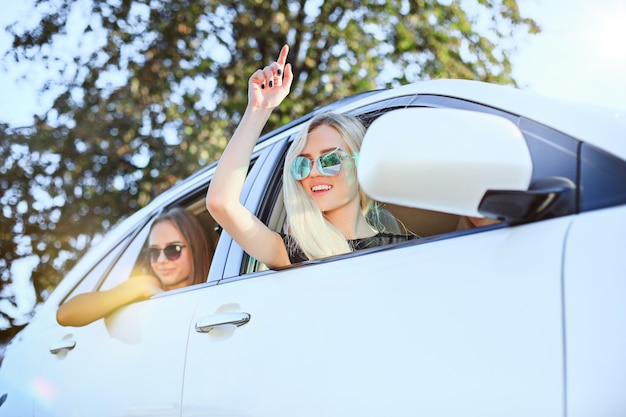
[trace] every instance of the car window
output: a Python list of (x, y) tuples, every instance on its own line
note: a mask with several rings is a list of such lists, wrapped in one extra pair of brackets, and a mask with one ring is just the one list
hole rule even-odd
[(100, 292), (111, 289), (130, 277), (134, 272), (143, 269), (144, 265), (142, 261), (145, 244), (147, 240), (152, 221), (150, 221), (139, 231), (107, 275), (99, 287)]
[[(111, 270), (107, 275), (99, 289), (102, 291), (110, 289), (116, 286), (133, 275), (146, 274), (150, 274), (150, 268), (147, 259), (147, 255), (148, 239), (152, 223), (159, 213), (154, 213), (151, 220), (146, 223), (121, 255)], [(205, 207), (204, 198), (205, 188), (203, 187), (201, 191), (185, 199), (184, 204), (179, 204), (189, 211), (194, 214), (201, 224), (208, 239), (210, 255), (212, 259), (221, 231), (221, 229), (209, 214)]]

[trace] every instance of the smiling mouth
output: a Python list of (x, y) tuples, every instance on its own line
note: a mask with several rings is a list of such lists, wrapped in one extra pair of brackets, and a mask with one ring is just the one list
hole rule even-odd
[(331, 189), (333, 187), (330, 185), (316, 185), (312, 187), (311, 186), (311, 191), (314, 192), (323, 191), (327, 191)]

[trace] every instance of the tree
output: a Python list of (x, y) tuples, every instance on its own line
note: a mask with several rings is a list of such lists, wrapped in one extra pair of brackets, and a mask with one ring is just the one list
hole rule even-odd
[[(33, 14), (40, 17), (32, 28), (19, 20), (7, 28), (13, 37), (12, 49), (4, 55), (4, 66), (43, 65), (49, 72), (40, 93), (55, 98), (50, 110), (36, 116), (33, 126), (18, 128), (3, 127), (0, 142), (1, 205), (0, 289), (3, 299), (15, 305), (10, 268), (14, 260), (34, 254), (40, 261), (31, 278), (40, 303), (91, 243), (121, 219), (147, 204), (155, 195), (218, 157), (247, 103), (247, 78), (256, 69), (274, 60), (282, 44), (291, 45), (290, 59), (296, 77), (290, 98), (270, 119), (268, 130), (322, 105), (354, 93), (432, 78), (465, 78), (512, 85), (510, 56), (516, 38), (540, 31), (534, 20), (520, 16), (516, 0), (437, 1), (433, 0), (375, 1), (209, 0), (35, 0)], [(25, 321), (0, 307), (0, 316), (9, 324), (4, 338), (10, 337)]]

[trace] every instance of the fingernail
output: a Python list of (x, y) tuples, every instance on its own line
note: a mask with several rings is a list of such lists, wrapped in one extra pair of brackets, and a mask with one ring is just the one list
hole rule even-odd
[(281, 75), (282, 74), (282, 70), (280, 69), (278, 69), (277, 72), (278, 75)]
[(273, 81), (269, 81), (269, 86), (270, 88), (273, 87)]
[(264, 89), (265, 88), (265, 84), (261, 84), (261, 88)]

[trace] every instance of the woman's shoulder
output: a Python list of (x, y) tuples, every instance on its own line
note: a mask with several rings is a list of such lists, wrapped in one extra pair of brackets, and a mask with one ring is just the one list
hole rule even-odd
[(279, 233), (282, 238), (288, 253), (289, 259), (292, 264), (299, 263), (308, 260), (308, 257), (304, 253), (293, 237), (287, 234)]

